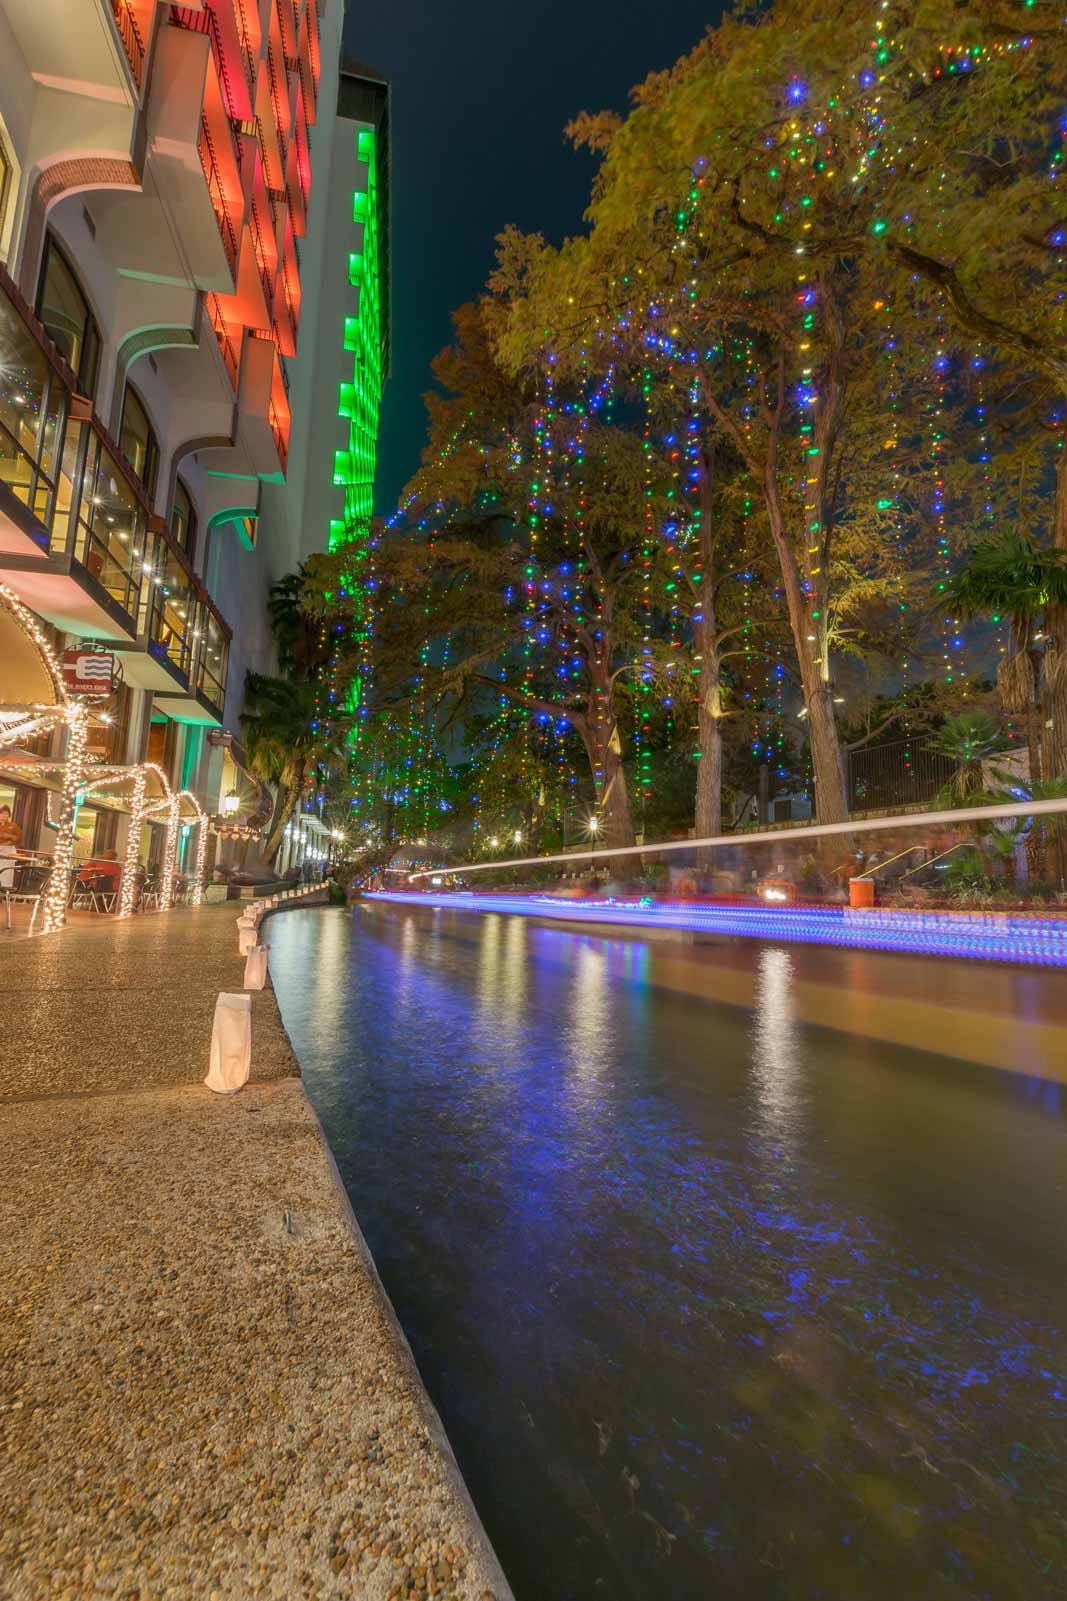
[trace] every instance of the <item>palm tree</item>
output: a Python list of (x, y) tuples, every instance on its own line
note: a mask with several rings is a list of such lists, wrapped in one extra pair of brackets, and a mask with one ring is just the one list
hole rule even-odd
[(277, 788), (279, 795), (263, 852), (264, 860), (272, 863), (280, 847), (286, 824), (311, 785), (318, 765), (340, 755), (342, 743), (334, 722), (330, 735), (325, 733), (319, 719), (320, 687), (316, 681), (263, 675), (249, 671), (245, 680), (245, 711), (241, 714), (250, 764), (256, 776)]
[(1067, 552), (1039, 547), (1017, 532), (1010, 530), (979, 543), (955, 575), (948, 592), (960, 614), (969, 617), (989, 615), (1008, 619), (1011, 645), (1009, 655), (997, 668), (997, 690), (1005, 714), (1025, 719), (1032, 783), (1051, 775), (1044, 772), (1042, 761), (1041, 699), (1042, 653), (1035, 645), (1047, 607), (1067, 605)]
[(946, 717), (941, 727), (930, 739), (929, 748), (953, 760), (957, 770), (936, 798), (942, 806), (966, 805), (980, 800), (986, 793), (985, 764), (1008, 751), (1010, 743), (994, 719), (985, 711), (975, 710)]
[(287, 575), (271, 585), (268, 602), (272, 633), (277, 647), (279, 666), (283, 673), (295, 673), (302, 677), (315, 677), (328, 667), (334, 645), (322, 619), (313, 615), (307, 605), (307, 575), (303, 566), (295, 572)]

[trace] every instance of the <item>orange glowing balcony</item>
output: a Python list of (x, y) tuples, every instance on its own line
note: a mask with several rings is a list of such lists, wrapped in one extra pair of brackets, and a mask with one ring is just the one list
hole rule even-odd
[[(317, 113), (318, 71), (317, 62), (317, 39), (312, 18), (318, 16), (313, 2), (308, 9), (301, 37), (301, 45), (298, 54), (298, 68), (303, 101), (302, 114), (307, 125), (315, 124)], [(316, 45), (314, 52), (311, 44), (314, 38)]]
[(262, 34), (257, 0), (233, 0), (232, 11), (243, 62), (243, 66), (252, 106), (255, 102), (257, 71), (260, 54)]
[(283, 481), (286, 469), (291, 421), (288, 396), (278, 350), (271, 334), (264, 330), (248, 330), (242, 350), (238, 399), (241, 433), (257, 475), (275, 483)]
[(193, 282), (200, 288), (225, 293), (234, 291), (245, 204), (245, 187), (236, 139), (226, 106), (226, 91), (218, 70), (207, 13), (171, 11), (171, 25), (158, 31), (148, 110), (148, 134), (150, 158), (159, 193), (168, 210)]
[(287, 57), (295, 57), (297, 46), (297, 22), (293, 0), (275, 0), (275, 4), (283, 53)]

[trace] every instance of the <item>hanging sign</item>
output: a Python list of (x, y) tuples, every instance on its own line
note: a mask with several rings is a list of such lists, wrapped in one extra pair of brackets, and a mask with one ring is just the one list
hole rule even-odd
[(112, 653), (93, 651), (72, 647), (63, 652), (61, 663), (64, 686), (68, 693), (104, 697), (110, 695), (115, 674), (115, 659)]

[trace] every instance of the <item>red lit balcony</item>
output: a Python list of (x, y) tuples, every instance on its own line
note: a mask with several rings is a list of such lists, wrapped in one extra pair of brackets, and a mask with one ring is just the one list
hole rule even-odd
[(238, 347), (242, 332), (240, 324), (232, 325), (227, 319), (223, 302), (219, 296), (209, 292), (204, 299), (205, 310), (215, 334), (223, 361), (232, 386), (236, 392), (238, 377)]
[(277, 482), (283, 481), (286, 468), (291, 420), (287, 391), (277, 348), (271, 334), (262, 330), (249, 330), (243, 345), (238, 399), (241, 433), (258, 476)]
[(295, 9), (292, 0), (275, 0), (276, 12), (278, 19), (283, 54), (287, 57), (295, 57), (297, 46), (297, 26)]
[(307, 124), (315, 124), (317, 113), (317, 93), (318, 83), (317, 50), (312, 51), (312, 40), (316, 38), (312, 19), (316, 14), (316, 7), (312, 3), (308, 9), (301, 37), (301, 43), (298, 55), (298, 67), (303, 101), (302, 114)]
[(251, 104), (255, 104), (257, 70), (261, 44), (261, 31), (258, 5), (255, 0), (233, 0), (233, 15), (241, 50), (245, 75), (249, 91)]
[(161, 198), (167, 208), (194, 283), (201, 288), (225, 293), (234, 291), (246, 191), (211, 33), (210, 13), (173, 10), (170, 26), (161, 30), (157, 39), (148, 112), (148, 135), (151, 164)]
[(286, 245), (279, 275), (274, 310), (274, 323), (279, 350), (284, 357), (294, 357), (296, 352), (300, 304), (300, 283), (292, 231), (288, 229), (286, 239)]

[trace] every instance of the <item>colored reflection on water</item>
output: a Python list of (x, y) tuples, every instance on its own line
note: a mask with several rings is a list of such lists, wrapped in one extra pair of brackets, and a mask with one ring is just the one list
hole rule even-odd
[(271, 970), (282, 1011), (359, 1220), (518, 1601), (606, 1597), (737, 1598), (1035, 1598), (1066, 1594), (1067, 1132), (1057, 1090), (807, 1026), (796, 1019), (794, 953), (772, 946), (746, 945), (757, 1001), (750, 1013), (656, 988), (657, 951), (643, 943), (595, 938), (496, 914), (474, 918), (365, 906), (357, 913), (294, 910), (271, 924)]

